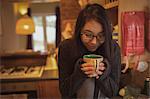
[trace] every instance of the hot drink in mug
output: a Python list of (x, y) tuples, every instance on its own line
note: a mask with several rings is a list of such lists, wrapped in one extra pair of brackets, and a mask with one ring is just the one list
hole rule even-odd
[[(103, 60), (103, 56), (94, 54), (88, 54), (90, 55), (85, 55), (84, 54), (83, 59), (87, 59), (86, 58), (90, 60), (88, 61), (90, 61), (94, 64), (95, 70), (95, 72), (98, 68), (98, 67)], [(92, 76), (92, 77), (95, 76), (96, 76), (96, 71)]]

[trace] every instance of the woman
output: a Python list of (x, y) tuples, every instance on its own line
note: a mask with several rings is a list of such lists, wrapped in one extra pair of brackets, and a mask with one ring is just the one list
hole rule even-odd
[[(106, 15), (105, 9), (101, 6), (97, 4), (92, 4), (88, 5), (80, 12), (76, 23), (74, 37), (71, 39), (66, 40), (61, 43), (59, 47), (58, 58), (59, 79), (60, 91), (63, 99), (69, 98), (67, 99), (76, 98), (81, 98), (79, 97), (78, 96), (79, 92), (84, 93), (88, 92), (89, 93), (84, 95), (86, 95), (90, 94), (92, 98), (109, 98), (118, 95), (120, 77), (121, 69), (121, 65), (120, 52), (118, 44), (114, 41), (112, 39), (112, 30), (111, 25)], [(92, 64), (82, 58), (83, 56), (89, 54), (94, 54), (101, 55), (104, 57), (104, 61), (100, 64), (99, 69), (96, 71), (97, 75), (95, 76), (91, 76), (95, 71), (95, 70)], [(88, 82), (86, 87), (83, 87), (88, 79), (92, 79), (93, 83), (91, 81), (88, 87)], [(90, 84), (94, 85), (94, 86), (93, 90), (87, 90), (91, 88)], [(90, 96), (85, 97), (87, 96), (82, 96), (82, 98), (86, 98)]]

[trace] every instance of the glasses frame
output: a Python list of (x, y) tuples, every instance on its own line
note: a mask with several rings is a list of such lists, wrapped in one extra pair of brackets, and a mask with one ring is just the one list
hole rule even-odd
[(95, 38), (93, 37), (96, 37), (96, 40), (99, 42), (104, 42), (105, 40), (104, 32), (99, 32), (98, 35), (94, 35), (94, 33), (92, 32), (87, 31), (83, 31), (82, 33), (81, 31), (81, 35), (85, 35), (85, 37), (89, 40), (87, 41), (91, 41)]

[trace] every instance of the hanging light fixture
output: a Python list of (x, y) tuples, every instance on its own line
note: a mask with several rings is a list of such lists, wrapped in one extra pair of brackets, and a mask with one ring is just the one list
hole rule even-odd
[(22, 17), (18, 20), (17, 19), (16, 26), (16, 34), (24, 35), (28, 35), (32, 34), (35, 30), (35, 28), (34, 23), (32, 18), (27, 15), (26, 15)]
[(19, 9), (20, 14), (22, 15), (21, 18), (18, 19), (16, 23), (16, 34), (22, 35), (26, 35), (27, 37), (27, 44), (26, 48), (29, 49), (33, 49), (32, 38), (32, 33), (34, 33), (35, 29), (35, 25), (33, 20), (31, 16), (31, 9), (29, 7), (29, 2), (24, 2), (26, 3), (20, 3), (22, 4), (19, 3), (20, 6), (18, 7)]
[[(23, 14), (21, 18), (17, 20), (16, 25), (16, 34), (23, 35), (31, 35), (33, 32), (34, 34), (35, 28), (34, 22), (31, 16), (30, 8), (26, 8), (27, 11), (26, 12), (28, 13), (24, 13), (24, 16)], [(21, 10), (23, 9), (20, 10), (25, 12), (25, 10)]]

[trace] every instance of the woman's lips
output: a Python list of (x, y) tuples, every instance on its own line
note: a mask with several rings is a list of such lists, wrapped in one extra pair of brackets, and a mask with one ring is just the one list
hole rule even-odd
[(89, 46), (89, 49), (96, 49), (96, 47), (94, 46)]

